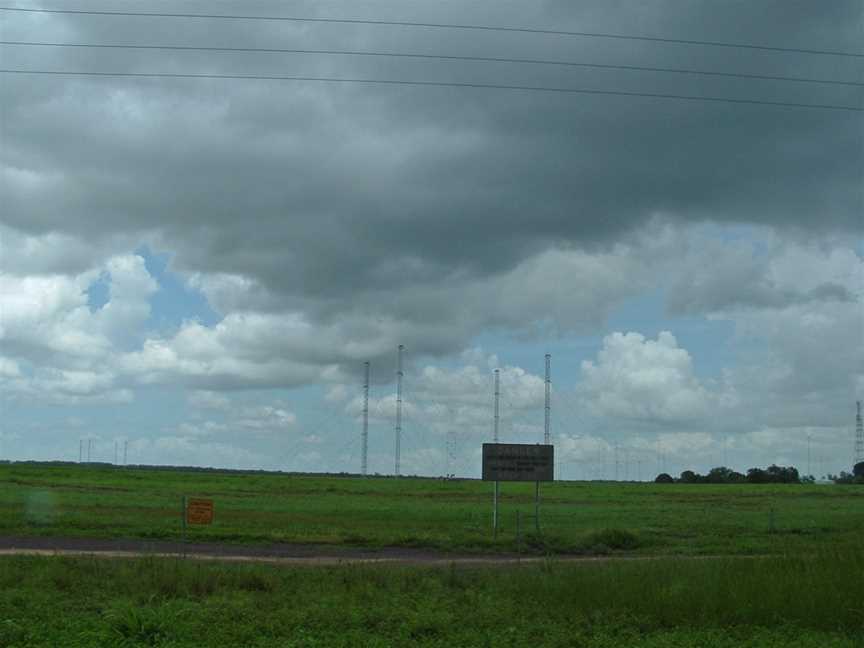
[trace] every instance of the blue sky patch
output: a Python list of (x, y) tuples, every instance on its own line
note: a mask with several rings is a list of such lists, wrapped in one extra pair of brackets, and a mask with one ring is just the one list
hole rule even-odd
[(206, 298), (201, 292), (189, 287), (180, 276), (169, 269), (171, 253), (154, 253), (146, 245), (135, 250), (144, 260), (147, 271), (159, 283), (159, 289), (151, 299), (151, 317), (147, 327), (163, 333), (169, 333), (175, 330), (186, 320), (195, 320), (206, 326), (212, 327), (222, 319), (211, 307)]

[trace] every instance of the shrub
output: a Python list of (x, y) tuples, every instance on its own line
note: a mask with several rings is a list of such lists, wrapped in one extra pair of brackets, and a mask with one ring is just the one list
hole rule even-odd
[(590, 534), (587, 539), (588, 545), (593, 548), (606, 548), (614, 550), (631, 550), (637, 548), (639, 545), (638, 537), (632, 532), (625, 529), (604, 529)]
[(129, 602), (119, 604), (105, 613), (105, 618), (111, 631), (117, 639), (147, 646), (156, 646), (168, 639), (172, 628), (178, 624), (180, 613), (166, 605), (156, 606), (154, 595), (147, 605), (135, 605)]

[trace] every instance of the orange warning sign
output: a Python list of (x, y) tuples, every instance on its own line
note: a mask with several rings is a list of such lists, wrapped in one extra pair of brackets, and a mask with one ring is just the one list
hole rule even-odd
[(214, 503), (212, 499), (190, 498), (187, 503), (186, 518), (188, 524), (203, 525), (209, 525), (213, 523), (214, 517)]

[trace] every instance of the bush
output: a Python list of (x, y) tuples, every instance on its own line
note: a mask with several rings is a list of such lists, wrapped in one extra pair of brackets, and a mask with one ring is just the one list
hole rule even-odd
[(108, 610), (104, 615), (112, 634), (122, 642), (128, 642), (148, 646), (156, 646), (168, 641), (173, 628), (180, 624), (182, 612), (170, 604), (158, 604), (156, 595), (150, 597), (148, 605), (136, 605), (130, 602), (124, 602)]
[(601, 529), (603, 530), (592, 532), (586, 539), (586, 543), (587, 547), (603, 554), (606, 550), (631, 550), (637, 548), (639, 545), (638, 537), (633, 533), (624, 529)]
[(674, 483), (674, 479), (667, 473), (661, 473), (654, 479), (655, 483), (665, 484), (669, 484)]
[(836, 484), (864, 484), (864, 476), (856, 477), (853, 473), (849, 473), (845, 471), (841, 471), (839, 475), (828, 474), (828, 479), (832, 481)]

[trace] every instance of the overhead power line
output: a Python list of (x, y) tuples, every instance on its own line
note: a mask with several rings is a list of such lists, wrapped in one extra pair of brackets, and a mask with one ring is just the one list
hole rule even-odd
[(223, 52), (228, 53), (277, 53), (395, 58), (407, 58), (411, 59), (541, 65), (620, 70), (686, 74), (748, 79), (826, 84), (864, 87), (864, 83), (847, 81), (822, 79), (687, 69), (568, 61), (539, 59), (413, 53), (315, 49), (238, 47), (163, 45), (141, 44), (102, 44), (13, 41), (0, 41), (0, 45), (105, 49)]
[(114, 11), (102, 10), (69, 10), (34, 8), (0, 7), (1, 11), (6, 11), (76, 15), (88, 15), (196, 19), (246, 20), (255, 21), (271, 21), (383, 26), (518, 33), (596, 38), (626, 40), (719, 47), (846, 57), (864, 58), (864, 53), (814, 49), (780, 47), (752, 44), (642, 36), (607, 33), (484, 25), (383, 20), (379, 19), (350, 19), (247, 15)]
[(757, 105), (864, 112), (864, 108), (829, 104), (814, 104), (720, 97), (591, 89), (577, 88), (531, 86), (465, 82), (452, 82), (393, 79), (342, 78), (299, 76), (253, 75), (174, 73), (97, 72), (93, 71), (28, 70), (15, 69), (0, 69), (1, 74), (110, 77), (155, 78), (289, 81), (378, 85), (467, 88), (541, 92), (552, 93), (620, 96), (655, 98)]

